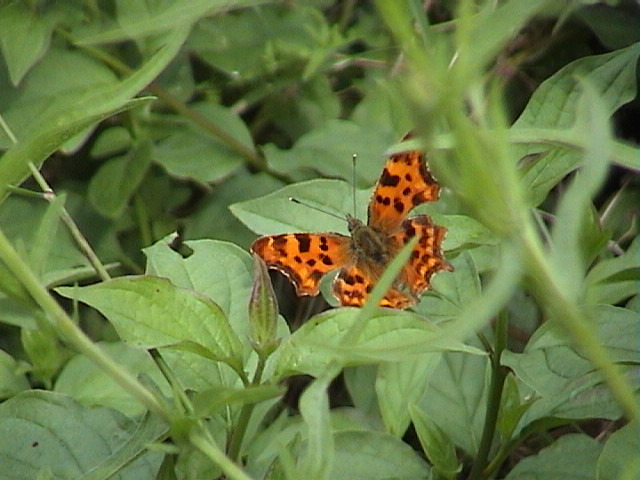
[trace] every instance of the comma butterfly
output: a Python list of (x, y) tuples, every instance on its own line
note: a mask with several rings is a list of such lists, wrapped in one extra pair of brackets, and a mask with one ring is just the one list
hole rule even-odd
[(259, 237), (250, 248), (264, 260), (268, 267), (276, 269), (288, 277), (294, 285), (298, 295), (318, 295), (320, 279), (331, 270), (341, 269), (333, 282), (333, 293), (342, 306), (362, 306), (390, 261), (411, 238), (418, 235), (420, 239), (395, 282), (380, 302), (380, 306), (402, 309), (407, 308), (417, 303), (419, 295), (430, 287), (430, 279), (436, 272), (454, 270), (442, 255), (441, 246), (447, 228), (435, 225), (429, 216), (423, 215), (406, 218), (410, 210), (421, 203), (438, 200), (440, 187), (426, 167), (424, 154), (416, 149), (391, 155), (387, 161), (369, 203), (367, 224), (347, 214), (346, 219), (351, 237), (335, 233), (294, 233)]

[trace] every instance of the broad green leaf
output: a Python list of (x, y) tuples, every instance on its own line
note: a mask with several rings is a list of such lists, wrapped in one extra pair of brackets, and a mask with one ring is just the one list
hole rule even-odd
[(29, 70), (45, 53), (49, 46), (51, 34), (55, 24), (54, 18), (47, 14), (43, 15), (34, 9), (30, 10), (25, 2), (12, 2), (0, 8), (0, 49), (8, 68), (11, 81), (14, 86), (18, 85)]
[[(144, 101), (140, 99), (132, 101), (131, 98), (152, 81), (174, 56), (182, 45), (187, 32), (183, 29), (176, 29), (164, 39), (164, 44), (142, 67), (123, 80), (118, 82), (113, 78), (93, 84), (86, 82), (76, 69), (77, 60), (66, 66), (56, 65), (51, 67), (56, 75), (65, 72), (64, 81), (59, 83), (69, 89), (63, 94), (54, 90), (51, 97), (37, 98), (36, 93), (48, 92), (58, 83), (55, 76), (40, 64), (37, 68), (43, 68), (40, 77), (41, 86), (33, 86), (35, 106), (25, 103), (15, 102), (12, 106), (13, 115), (6, 114), (5, 120), (18, 136), (18, 142), (9, 148), (0, 159), (0, 201), (5, 198), (7, 186), (20, 184), (29, 174), (27, 162), (31, 161), (38, 165), (49, 155), (55, 151), (67, 140), (84, 129), (120, 111), (130, 108)], [(81, 79), (80, 85), (73, 84), (70, 89), (67, 82), (70, 78)], [(74, 54), (64, 53), (61, 58), (75, 58)], [(74, 71), (76, 75), (68, 76), (69, 71)], [(82, 64), (86, 64), (87, 60), (83, 57)], [(36, 109), (26, 111), (27, 107)], [(53, 56), (47, 55), (54, 62)], [(15, 128), (18, 123), (21, 128)]]
[(24, 371), (20, 371), (23, 369), (20, 365), (13, 357), (3, 350), (0, 350), (0, 399), (4, 400), (16, 395), (20, 392), (29, 389), (29, 384)]
[(640, 41), (640, 30), (637, 28), (640, 17), (637, 12), (632, 9), (616, 8), (615, 2), (609, 5), (604, 2), (600, 2), (596, 4), (589, 2), (584, 2), (588, 4), (578, 9), (575, 13), (576, 17), (580, 19), (588, 25), (598, 37), (599, 40), (610, 49), (619, 49)]
[[(113, 408), (133, 418), (139, 416), (144, 413), (144, 407), (102, 370), (84, 355), (77, 355), (67, 362), (57, 378), (54, 391), (72, 396), (77, 401), (87, 407), (99, 406)], [(143, 375), (151, 379), (158, 388), (168, 397), (171, 393), (171, 389), (148, 353), (142, 349), (133, 347), (121, 342), (100, 342), (99, 346), (103, 352), (124, 366), (127, 370), (135, 375)]]
[[(640, 43), (603, 55), (587, 57), (577, 60), (566, 66), (544, 82), (533, 94), (525, 110), (514, 124), (512, 130), (536, 127), (551, 127), (557, 129), (570, 129), (576, 121), (578, 99), (581, 94), (581, 89), (576, 77), (580, 77), (594, 86), (597, 92), (601, 95), (609, 116), (622, 105), (633, 99), (636, 93), (636, 65), (640, 51)], [(542, 201), (552, 187), (577, 166), (580, 156), (578, 152), (553, 147), (549, 152), (525, 168), (523, 181), (528, 187), (530, 204), (537, 205)], [(517, 151), (520, 159), (526, 155), (548, 150), (544, 147), (533, 145)]]
[(367, 431), (345, 431), (336, 433), (334, 438), (335, 446), (334, 465), (329, 478), (333, 480), (383, 480), (393, 478), (401, 478), (405, 480), (421, 480), (429, 477), (430, 469), (427, 463), (408, 445), (394, 436), (377, 432)]
[[(602, 377), (584, 355), (572, 348), (567, 339), (554, 323), (547, 323), (537, 330), (529, 342), (524, 352), (520, 354), (507, 351), (502, 355), (502, 363), (512, 369), (519, 380), (533, 390), (536, 400), (523, 416), (520, 428), (537, 419), (549, 416), (555, 416), (567, 418), (617, 418), (620, 414), (620, 410), (603, 382)], [(584, 320), (590, 322), (602, 345), (606, 347), (611, 360), (615, 362), (628, 363), (632, 366), (623, 368), (637, 387), (638, 383), (634, 376), (634, 370), (640, 362), (640, 351), (637, 340), (640, 335), (640, 325), (637, 320), (637, 313), (622, 308), (604, 305), (583, 306)]]
[(597, 480), (630, 480), (640, 477), (640, 459), (637, 454), (640, 450), (640, 429), (637, 422), (631, 422), (612, 434), (607, 441), (598, 460), (597, 469)]
[[(297, 67), (318, 48), (318, 34), (327, 28), (325, 18), (316, 7), (300, 4), (293, 7), (278, 4), (255, 8), (247, 8), (234, 15), (222, 15), (218, 17), (204, 20), (198, 23), (188, 44), (207, 63), (231, 76), (246, 81), (257, 75), (270, 73), (288, 67)], [(261, 2), (243, 2), (243, 6), (249, 6), (254, 3), (265, 3)]]
[(433, 374), (426, 393), (416, 406), (435, 423), (453, 443), (471, 455), (476, 453), (480, 442), (486, 413), (487, 378), (489, 363), (487, 357), (448, 352), (444, 354)]
[[(270, 194), (251, 200), (235, 204), (230, 207), (233, 214), (252, 230), (260, 234), (272, 234), (303, 231), (335, 231), (340, 233), (347, 234), (346, 214), (353, 214), (353, 187), (343, 181), (323, 179), (297, 183), (283, 188)], [(370, 192), (358, 190), (356, 199), (357, 217), (364, 218)], [(291, 203), (290, 198), (295, 198), (313, 207), (320, 208), (339, 217), (336, 218), (321, 212), (313, 211), (308, 206)]]
[(193, 398), (193, 403), (196, 413), (200, 417), (209, 417), (214, 411), (228, 407), (230, 405), (239, 405), (254, 404), (273, 399), (280, 398), (285, 392), (283, 387), (272, 385), (261, 385), (257, 386), (248, 386), (244, 388), (232, 388), (221, 386), (217, 386), (197, 393)]
[(143, 180), (151, 163), (151, 147), (146, 141), (129, 150), (125, 155), (112, 158), (103, 165), (91, 179), (89, 185), (88, 198), (98, 212), (107, 217), (115, 219), (121, 216), (129, 202)]
[(331, 360), (337, 358), (346, 365), (356, 365), (373, 362), (405, 360), (424, 353), (452, 350), (482, 355), (485, 353), (458, 341), (453, 341), (442, 336), (441, 329), (428, 323), (422, 318), (412, 313), (379, 308), (368, 321), (356, 344), (343, 345), (342, 338), (357, 320), (359, 309), (349, 308), (341, 308), (332, 310), (316, 316), (287, 338), (274, 353), (274, 366), (277, 378), (296, 373), (304, 373), (316, 376), (320, 374)]
[(306, 427), (308, 446), (300, 461), (301, 465), (297, 474), (298, 478), (312, 478), (320, 480), (329, 480), (335, 478), (330, 473), (334, 464), (334, 460), (339, 449), (334, 450), (335, 440), (331, 429), (328, 390), (331, 382), (341, 372), (338, 363), (331, 363), (306, 389), (300, 399), (300, 413)]
[(248, 339), (249, 327), (247, 317), (247, 308), (252, 285), (252, 262), (248, 253), (229, 243), (204, 239), (185, 242), (186, 246), (193, 251), (186, 259), (173, 250), (162, 240), (144, 250), (147, 260), (147, 274), (167, 278), (177, 287), (196, 291), (211, 299), (221, 308), (238, 337), (244, 341)]
[(596, 466), (599, 456), (602, 451), (602, 445), (587, 435), (577, 434), (569, 434), (561, 437), (548, 447), (544, 448), (536, 455), (521, 460), (505, 478), (505, 480), (529, 480), (533, 479), (548, 480), (587, 480), (595, 478)]
[(586, 287), (584, 296), (586, 302), (596, 304), (616, 304), (640, 291), (640, 239), (636, 238), (624, 254), (598, 262), (589, 272), (585, 280)]
[(182, 348), (212, 359), (226, 362), (235, 369), (241, 368), (242, 348), (240, 341), (229, 325), (225, 315), (215, 303), (192, 292), (174, 286), (165, 279), (148, 276), (124, 277), (81, 288), (61, 287), (56, 291), (67, 298), (76, 299), (97, 309), (112, 323), (123, 340), (133, 345), (145, 348), (154, 348), (166, 346)]
[[(385, 137), (385, 131), (378, 131), (374, 128), (365, 128), (344, 120), (329, 120), (321, 127), (315, 129), (300, 138), (292, 148), (286, 151), (278, 150), (273, 147), (265, 148), (265, 154), (270, 167), (284, 174), (290, 175), (298, 169), (302, 168), (315, 170), (326, 176), (346, 178), (350, 180), (353, 176), (352, 156), (357, 154), (356, 173), (356, 184), (360, 186), (372, 185), (380, 175), (385, 158), (386, 149), (398, 141), (397, 137)], [(353, 211), (351, 206), (348, 212)]]
[(399, 362), (387, 362), (379, 365), (375, 385), (375, 389), (381, 415), (387, 431), (400, 439), (404, 435), (411, 421), (409, 406), (418, 402), (422, 399), (426, 392), (432, 375), (442, 357), (442, 353), (429, 353), (417, 355), (413, 358)]
[[(505, 352), (502, 361), (516, 372), (519, 379), (523, 381), (541, 395), (550, 395), (564, 392), (577, 378), (595, 370), (588, 360), (579, 352), (574, 350), (561, 330), (553, 323), (546, 323), (532, 335), (523, 353)], [(600, 341), (608, 350), (611, 360), (618, 362), (640, 362), (640, 347), (636, 341), (640, 334), (640, 327), (636, 313), (623, 308), (605, 305), (589, 305), (582, 308), (586, 321), (590, 322)]]
[(439, 292), (435, 296), (431, 291), (427, 291), (422, 297), (420, 302), (416, 308), (416, 310), (432, 321), (442, 321), (457, 318), (468, 304), (479, 297), (481, 292), (480, 279), (472, 256), (468, 252), (464, 253), (449, 261), (455, 270), (451, 273), (437, 274), (434, 278), (433, 283), (434, 291)]
[[(201, 18), (237, 5), (237, 1), (231, 0), (179, 0), (167, 2), (131, 2), (127, 0), (117, 0), (117, 26), (95, 33), (90, 33), (79, 38), (77, 44), (86, 45), (120, 42), (133, 38), (139, 40), (147, 36), (165, 33), (169, 31), (191, 25)], [(250, 6), (255, 3), (262, 3), (262, 1), (244, 1), (243, 6)]]
[(448, 479), (453, 479), (460, 471), (462, 467), (456, 455), (455, 446), (442, 430), (421, 410), (413, 405), (409, 405), (409, 412), (421, 445), (425, 453), (433, 465), (433, 469), (442, 476)]
[[(0, 455), (5, 473), (11, 471), (11, 478), (18, 480), (32, 480), (48, 473), (50, 478), (75, 480), (97, 468), (127, 447), (137, 427), (134, 422), (117, 411), (106, 408), (85, 408), (67, 396), (47, 391), (26, 391), (0, 404)], [(127, 459), (120, 464), (117, 478), (122, 480), (146, 478), (152, 478), (159, 466), (162, 458), (161, 453), (145, 451), (147, 444), (157, 438), (161, 431), (146, 431), (146, 438), (137, 444), (135, 451), (130, 451)]]
[[(190, 179), (206, 184), (220, 180), (229, 175), (242, 166), (245, 158), (239, 153), (233, 150), (219, 139), (192, 124), (183, 124), (177, 123), (170, 136), (155, 145), (153, 153), (154, 160), (164, 167), (170, 175), (181, 178)], [(196, 104), (192, 108), (198, 113), (245, 147), (249, 151), (254, 151), (253, 141), (245, 123), (228, 109), (218, 105), (208, 104)]]

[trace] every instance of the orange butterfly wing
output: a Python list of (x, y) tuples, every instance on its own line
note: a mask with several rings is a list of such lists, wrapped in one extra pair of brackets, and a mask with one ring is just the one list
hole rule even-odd
[[(341, 270), (334, 282), (334, 294), (342, 305), (362, 306), (370, 292), (389, 262), (412, 237), (418, 235), (420, 239), (394, 285), (381, 300), (380, 305), (400, 309), (405, 309), (417, 303), (417, 298), (422, 292), (430, 287), (430, 279), (437, 271), (453, 269), (442, 256), (441, 247), (447, 228), (434, 225), (428, 216), (423, 215), (405, 219), (408, 213), (418, 204), (437, 200), (439, 196), (439, 185), (427, 169), (424, 154), (418, 151), (411, 150), (392, 155), (386, 163), (372, 195), (368, 210), (368, 225), (375, 235), (379, 235), (386, 248), (385, 258), (377, 263), (374, 259), (364, 256), (347, 268)], [(354, 251), (358, 250), (357, 242), (354, 242)], [(400, 291), (405, 286), (408, 292)]]
[(251, 250), (262, 258), (268, 267), (276, 269), (288, 277), (295, 287), (297, 295), (317, 295), (319, 291), (319, 282), (326, 273), (341, 267), (348, 263), (351, 238), (335, 233), (296, 233), (271, 236), (263, 236), (253, 242)]
[(417, 297), (430, 286), (431, 277), (438, 271), (453, 269), (442, 256), (441, 245), (447, 229), (434, 224), (428, 216), (422, 215), (407, 219), (407, 214), (416, 206), (425, 202), (438, 200), (439, 186), (426, 167), (424, 155), (418, 151), (412, 150), (392, 155), (386, 163), (374, 190), (368, 209), (368, 225), (348, 217), (352, 238), (335, 233), (297, 233), (260, 237), (251, 245), (251, 250), (260, 256), (270, 268), (275, 268), (284, 274), (292, 281), (298, 295), (318, 295), (320, 279), (328, 272), (340, 268), (333, 285), (333, 293), (342, 306), (362, 306), (390, 261), (407, 242), (416, 235), (420, 238), (407, 263), (391, 288), (380, 302), (381, 306), (402, 309), (407, 308), (417, 303)]
[(412, 150), (392, 155), (386, 163), (371, 198), (368, 210), (368, 225), (391, 234), (397, 230), (409, 211), (421, 203), (438, 200), (440, 188), (438, 184), (427, 169), (424, 155), (421, 151)]

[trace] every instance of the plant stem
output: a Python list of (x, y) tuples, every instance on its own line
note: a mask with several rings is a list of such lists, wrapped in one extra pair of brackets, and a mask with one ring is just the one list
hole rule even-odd
[[(243, 440), (252, 414), (255, 407), (255, 403), (246, 403), (242, 408), (238, 417), (235, 427), (232, 431), (228, 449), (228, 455), (233, 461), (237, 461), (239, 456)], [(266, 358), (261, 355), (260, 354), (253, 379), (251, 385), (255, 386), (259, 385), (266, 363)]]
[(489, 390), (483, 432), (479, 448), (467, 480), (476, 480), (482, 478), (483, 472), (487, 464), (496, 429), (498, 417), (505, 380), (507, 376), (508, 370), (500, 364), (501, 355), (506, 347), (508, 320), (507, 315), (503, 310), (500, 314), (496, 323), (495, 336), (495, 349), (491, 356), (492, 374)]
[(232, 480), (253, 480), (241, 468), (222, 452), (206, 430), (193, 430), (189, 435), (190, 442), (201, 452), (213, 462), (220, 467), (227, 477)]

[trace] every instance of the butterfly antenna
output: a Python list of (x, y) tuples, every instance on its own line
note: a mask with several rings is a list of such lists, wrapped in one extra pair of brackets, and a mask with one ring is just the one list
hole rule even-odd
[(356, 164), (357, 154), (354, 153), (352, 157), (352, 180), (353, 202), (353, 216), (356, 217)]
[(302, 201), (298, 199), (293, 197), (289, 197), (289, 201), (306, 207), (320, 212), (325, 214), (339, 219), (343, 221), (345, 220), (345, 218), (341, 216), (328, 211), (318, 207)]

